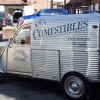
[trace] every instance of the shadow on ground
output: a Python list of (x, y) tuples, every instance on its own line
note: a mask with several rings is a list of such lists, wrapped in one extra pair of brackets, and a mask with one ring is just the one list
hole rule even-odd
[(9, 81), (5, 82), (1, 82), (0, 87), (0, 100), (2, 96), (2, 100), (67, 100), (63, 95), (61, 91), (61, 88), (59, 83), (58, 82), (54, 82), (42, 80), (31, 79), (27, 78), (21, 78), (17, 77), (15, 78), (11, 78)]
[[(0, 85), (0, 100), (68, 100), (62, 93), (60, 85), (58, 82), (54, 82), (45, 80), (41, 80), (26, 78), (12, 77), (11, 76), (7, 82), (1, 82)], [(100, 100), (100, 84), (96, 84), (95, 86), (93, 83), (89, 99), (87, 100)]]
[(90, 100), (100, 100), (100, 84), (99, 83), (97, 84), (92, 84), (91, 87), (92, 88), (91, 91), (90, 96)]

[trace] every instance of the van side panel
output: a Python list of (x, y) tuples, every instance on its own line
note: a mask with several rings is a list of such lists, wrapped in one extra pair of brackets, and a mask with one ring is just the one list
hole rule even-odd
[[(62, 78), (66, 73), (74, 71), (80, 73), (92, 81), (100, 81), (99, 76), (99, 52), (99, 38), (100, 16), (99, 14), (95, 15), (91, 14), (93, 15), (87, 14), (89, 15), (77, 15), (59, 16), (51, 16), (36, 18), (33, 24), (32, 39), (32, 50), (35, 50), (34, 54), (32, 55), (33, 59), (33, 76), (34, 74), (34, 73), (38, 73), (38, 71), (39, 70), (41, 65), (42, 65), (43, 69), (43, 71), (48, 72), (45, 68), (45, 65), (43, 64), (44, 62), (47, 66), (46, 58), (47, 56), (48, 60), (49, 58), (47, 53), (44, 53), (48, 51), (52, 52), (51, 55), (53, 54), (56, 62), (56, 58), (59, 64), (54, 63), (50, 58), (49, 63), (51, 64), (53, 63), (54, 68), (59, 68), (59, 76), (62, 76), (58, 78)], [(60, 56), (54, 52), (52, 51), (59, 51)], [(42, 73), (42, 78), (45, 78), (44, 73)], [(35, 59), (39, 53), (38, 58), (36, 61), (35, 60)], [(52, 65), (49, 65), (49, 67), (47, 65), (48, 69)], [(43, 61), (42, 64), (40, 62), (41, 61)], [(57, 65), (59, 66), (60, 64), (60, 67), (57, 67)], [(39, 69), (38, 69), (38, 67), (35, 66), (39, 66)], [(34, 62), (34, 60), (35, 61), (35, 65)], [(58, 75), (58, 73), (55, 74)], [(45, 58), (45, 59), (41, 59), (44, 58)], [(35, 67), (35, 71), (34, 69)]]
[[(71, 18), (71, 14), (68, 18), (67, 16), (61, 17), (56, 19), (56, 17), (42, 17), (35, 20), (33, 24), (32, 39), (32, 49), (42, 49), (59, 50), (75, 50), (84, 51), (88, 50), (97, 51), (99, 48), (99, 30), (99, 19), (94, 19), (94, 20), (89, 18), (89, 16), (77, 15), (77, 20), (74, 17), (74, 15), (71, 19), (70, 16)], [(97, 28), (93, 28), (93, 25), (97, 26)], [(79, 16), (80, 19), (78, 19)], [(94, 16), (93, 18), (95, 18)]]
[(74, 71), (82, 74), (90, 80), (99, 81), (100, 81), (99, 76), (99, 64), (98, 66), (99, 62), (99, 52), (93, 52), (95, 51), (90, 52), (86, 51), (61, 51), (60, 55), (61, 54), (60, 58), (61, 56), (61, 77), (62, 77), (68, 72)]
[(33, 48), (32, 53), (32, 61), (33, 73), (33, 77), (37, 78), (41, 78), (53, 80), (57, 80), (57, 82), (60, 78), (59, 73), (59, 52), (56, 50), (34, 50)]

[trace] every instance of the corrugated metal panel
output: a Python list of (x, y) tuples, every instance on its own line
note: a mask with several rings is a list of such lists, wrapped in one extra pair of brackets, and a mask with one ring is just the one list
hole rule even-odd
[(32, 50), (32, 61), (33, 73), (33, 77), (40, 78), (48, 79), (55, 80), (59, 80), (59, 60), (58, 51), (51, 51), (47, 50), (49, 51), (45, 50)]
[[(99, 16), (93, 16), (93, 19), (91, 16), (87, 15), (88, 16), (80, 15), (81, 16), (77, 15), (77, 16), (75, 15), (74, 17), (70, 15), (66, 16), (57, 17), (41, 17), (40, 19), (36, 19), (35, 25), (40, 20), (42, 19), (45, 20), (45, 24), (42, 24), (37, 27), (37, 28), (34, 25), (34, 29), (39, 29), (35, 35), (36, 39), (35, 38), (32, 38), (32, 44), (33, 44), (32, 48), (35, 49), (45, 49), (62, 50), (79, 50), (83, 51), (91, 49), (97, 50), (98, 48), (98, 41), (99, 25), (99, 21), (97, 20), (100, 20)], [(82, 22), (86, 22), (87, 20), (88, 26), (88, 27), (82, 29), (78, 29), (74, 30), (76, 29), (67, 32), (54, 34), (52, 35), (47, 36), (45, 35), (49, 33), (44, 34), (40, 33), (44, 36), (40, 37), (37, 35), (39, 35), (38, 32), (39, 30), (50, 29), (48, 28), (53, 28), (53, 29), (53, 33), (54, 31), (58, 32), (54, 28), (57, 27), (64, 25), (72, 24), (76, 23), (76, 27), (77, 27), (77, 23)], [(94, 29), (93, 26), (93, 25), (97, 25), (98, 28)], [(83, 26), (87, 23), (85, 23), (82, 27), (85, 27)], [(64, 27), (61, 29), (64, 30)], [(32, 37), (33, 37), (33, 33), (34, 34), (33, 32)], [(86, 40), (81, 40), (84, 39)]]
[(91, 80), (98, 81), (99, 81), (99, 64), (98, 66), (99, 62), (99, 53), (97, 52), (83, 52), (79, 51), (81, 52), (73, 51), (75, 52), (69, 51), (61, 51), (61, 76), (62, 78), (64, 74), (71, 71), (75, 71), (81, 73), (89, 79)]
[[(100, 15), (98, 14), (91, 14), (83, 15), (79, 14), (81, 15), (77, 15), (59, 16), (54, 16), (42, 17), (35, 19), (34, 23), (33, 24), (34, 28), (33, 26), (32, 43), (32, 49), (38, 49), (55, 50), (59, 50), (62, 52), (60, 53), (61, 59), (60, 57), (61, 63), (61, 76), (62, 78), (64, 74), (70, 71), (74, 71), (79, 72), (86, 76), (87, 78), (92, 80), (97, 81), (99, 80), (99, 52), (98, 54), (99, 46), (99, 33)], [(45, 58), (46, 55), (44, 55), (45, 53), (42, 52), (44, 51), (38, 52), (40, 51), (36, 51), (35, 52), (44, 54), (42, 55), (40, 54), (39, 53), (38, 60), (39, 58), (42, 62), (43, 61), (42, 56)], [(67, 26), (72, 24), (73, 25), (73, 29), (69, 31), (64, 32), (60, 32), (62, 31), (69, 27)], [(39, 33), (41, 30), (41, 32), (46, 29), (51, 29), (45, 33)], [(36, 64), (35, 66), (39, 66), (39, 62), (42, 65), (40, 61), (36, 62), (35, 60)], [(63, 25), (67, 25), (65, 29)], [(93, 25), (97, 27), (98, 28), (94, 28)], [(35, 54), (33, 54), (33, 56), (38, 56)], [(33, 58), (33, 62), (35, 59), (36, 58)], [(45, 68), (44, 66), (46, 65), (43, 65), (44, 69)], [(58, 59), (57, 57), (54, 59)], [(60, 26), (60, 31), (58, 29), (59, 29)], [(45, 64), (47, 65), (46, 61)], [(36, 23), (37, 27), (35, 25)], [(54, 62), (53, 63), (55, 66)], [(41, 72), (40, 69), (39, 71)], [(71, 25), (70, 27), (72, 27)], [(55, 28), (59, 28), (57, 29)], [(52, 29), (52, 33), (51, 31)], [(53, 55), (55, 55), (54, 53)], [(57, 54), (56, 56), (58, 56)], [(48, 56), (47, 58), (49, 58)], [(46, 78), (48, 78), (47, 76)], [(37, 72), (38, 74), (38, 71)]]

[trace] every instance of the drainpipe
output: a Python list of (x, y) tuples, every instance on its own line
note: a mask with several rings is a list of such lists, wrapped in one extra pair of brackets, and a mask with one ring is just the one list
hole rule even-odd
[(51, 0), (51, 8), (53, 8), (53, 0)]
[(64, 0), (64, 8), (66, 8), (66, 0)]

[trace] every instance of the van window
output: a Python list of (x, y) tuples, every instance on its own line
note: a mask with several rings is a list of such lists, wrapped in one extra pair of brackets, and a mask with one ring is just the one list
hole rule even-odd
[[(31, 31), (31, 27), (29, 26), (27, 27), (25, 27), (21, 29), (18, 33), (18, 34), (13, 41), (14, 44), (29, 44), (31, 43), (30, 36)], [(22, 42), (23, 42), (24, 43), (22, 43)]]

